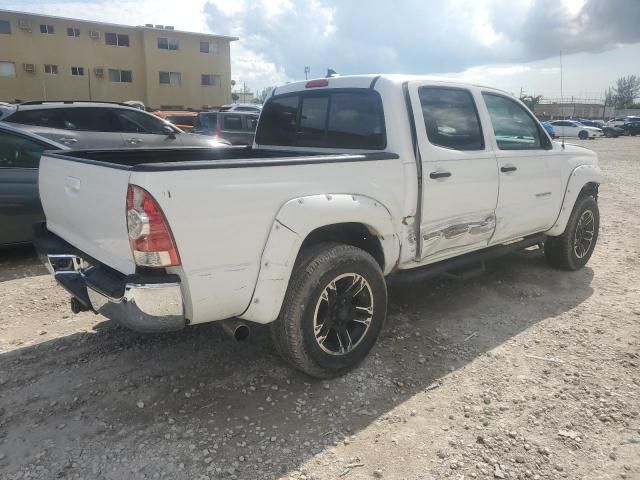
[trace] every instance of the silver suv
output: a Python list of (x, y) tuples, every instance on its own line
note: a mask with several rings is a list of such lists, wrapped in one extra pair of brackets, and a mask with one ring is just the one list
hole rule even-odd
[(3, 116), (2, 121), (11, 123), (24, 129), (76, 149), (107, 148), (147, 148), (184, 146), (189, 147), (218, 147), (230, 144), (222, 140), (186, 133), (168, 122), (148, 113), (124, 104), (105, 102), (55, 101), (48, 102), (38, 101), (18, 104), (13, 112)]

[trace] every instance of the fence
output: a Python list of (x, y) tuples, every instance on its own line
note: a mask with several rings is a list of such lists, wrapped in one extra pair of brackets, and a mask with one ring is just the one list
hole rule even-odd
[(602, 119), (607, 120), (611, 118), (631, 115), (640, 116), (640, 109), (617, 109), (613, 106), (605, 106), (601, 99), (573, 99), (543, 99), (534, 109), (534, 114), (543, 120), (548, 120), (565, 119), (570, 117), (574, 117), (590, 119)]

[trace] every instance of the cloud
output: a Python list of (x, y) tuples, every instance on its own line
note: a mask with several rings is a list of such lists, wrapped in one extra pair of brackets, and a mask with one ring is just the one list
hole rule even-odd
[(640, 0), (617, 0), (613, 9), (610, 2), (599, 0), (462, 0), (436, 1), (400, 0), (370, 3), (371, 8), (363, 8), (363, 3), (353, 0), (242, 0), (242, 8), (225, 8), (225, 0), (212, 0), (204, 8), (208, 25), (214, 30), (225, 24), (228, 32), (240, 37), (242, 47), (257, 53), (266, 61), (276, 65), (276, 70), (293, 79), (301, 79), (305, 65), (311, 66), (313, 76), (322, 76), (329, 67), (343, 74), (382, 72), (429, 73), (462, 71), (478, 65), (524, 63), (556, 56), (561, 50), (567, 54), (604, 51), (620, 45), (640, 42), (640, 29), (636, 26), (640, 15)]
[[(181, 29), (239, 36), (241, 41), (232, 43), (232, 77), (240, 82), (245, 82), (254, 89), (304, 77), (304, 67), (310, 65), (312, 76), (324, 76), (328, 67), (342, 73), (412, 73), (471, 72), (474, 76), (507, 77), (528, 72), (508, 70), (511, 66), (554, 57), (562, 50), (566, 54), (609, 51), (622, 44), (640, 44), (640, 0), (459, 0), (379, 0), (366, 3), (356, 0), (4, 0), (3, 8), (127, 24), (170, 23)], [(492, 66), (505, 72), (480, 69)]]

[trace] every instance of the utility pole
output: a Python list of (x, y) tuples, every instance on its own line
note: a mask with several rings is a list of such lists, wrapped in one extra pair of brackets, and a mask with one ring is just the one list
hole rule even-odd
[(304, 68), (305, 80), (309, 80), (308, 79), (310, 75), (310, 68), (309, 66), (305, 66)]

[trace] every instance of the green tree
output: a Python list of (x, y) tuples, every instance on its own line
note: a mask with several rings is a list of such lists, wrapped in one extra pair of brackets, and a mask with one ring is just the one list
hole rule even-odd
[(534, 96), (530, 95), (523, 95), (520, 99), (532, 112), (538, 104), (540, 104), (541, 101), (543, 97), (542, 95), (538, 95)]
[(634, 75), (627, 75), (629, 76), (619, 78), (616, 82), (616, 87), (610, 87), (605, 93), (605, 103), (608, 105), (614, 105), (617, 109), (630, 108), (634, 103), (635, 99), (640, 98), (640, 76)]

